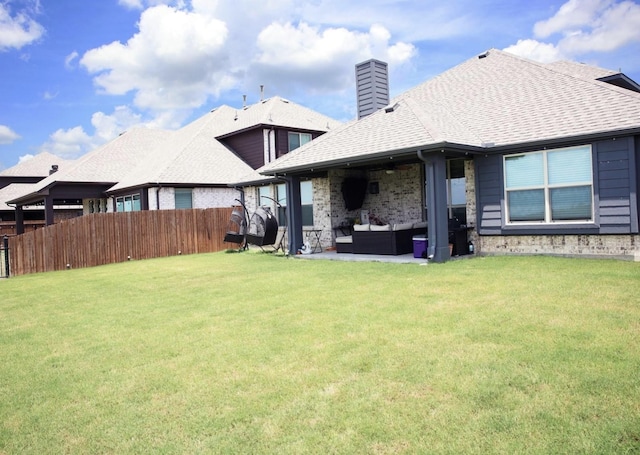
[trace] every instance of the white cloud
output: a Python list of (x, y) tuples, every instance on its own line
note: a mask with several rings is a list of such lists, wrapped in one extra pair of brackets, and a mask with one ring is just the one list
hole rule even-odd
[(10, 144), (22, 137), (19, 135), (6, 125), (0, 125), (0, 145)]
[(67, 129), (59, 129), (51, 134), (47, 142), (41, 146), (40, 150), (49, 152), (65, 158), (75, 158), (98, 147), (103, 144), (115, 138), (125, 131), (133, 127), (140, 126), (151, 128), (161, 128), (168, 129), (177, 128), (184, 120), (185, 113), (178, 111), (166, 111), (151, 119), (143, 120), (142, 115), (135, 112), (127, 106), (117, 106), (111, 114), (100, 112), (94, 113), (91, 118), (92, 134), (88, 133), (81, 125)]
[(92, 139), (84, 130), (80, 125), (69, 129), (59, 129), (50, 135), (49, 141), (41, 149), (67, 159), (75, 158), (85, 153), (93, 148), (93, 143)]
[(65, 68), (69, 69), (69, 70), (74, 68), (75, 67), (74, 62), (78, 59), (79, 55), (79, 53), (78, 52), (75, 50), (66, 57), (64, 62)]
[(552, 35), (558, 33), (563, 33), (569, 30), (592, 24), (602, 12), (602, 10), (611, 4), (612, 0), (570, 0), (563, 4), (555, 15), (546, 20), (537, 22), (534, 26), (534, 33), (537, 38), (547, 38)]
[(22, 11), (12, 16), (8, 3), (0, 3), (0, 51), (5, 51), (11, 49), (19, 49), (40, 39), (45, 31), (43, 26), (31, 18), (28, 11)]
[(373, 57), (388, 61), (393, 64), (401, 64), (406, 62), (416, 54), (415, 46), (407, 43), (397, 43), (390, 46), (391, 33), (381, 25), (372, 25), (368, 32), (351, 31), (345, 28), (329, 28), (323, 29), (302, 22), (296, 25), (289, 23), (274, 23), (265, 28), (257, 37), (257, 46), (259, 51), (256, 61), (257, 71), (269, 80), (279, 89), (286, 80), (286, 85), (295, 84), (308, 87), (312, 91), (320, 90), (325, 91), (329, 90), (338, 91), (352, 86), (353, 68), (356, 63)]
[(118, 3), (123, 6), (130, 9), (142, 9), (143, 7), (143, 2), (140, 0), (118, 0)]
[(184, 0), (118, 0), (118, 4), (125, 7), (129, 9), (137, 9), (141, 10), (147, 7), (155, 6), (160, 5), (174, 5), (180, 8), (184, 8), (185, 4)]
[[(315, 25), (298, 19), (308, 12), (309, 4), (301, 5), (293, 0), (269, 0), (258, 5), (251, 0), (237, 0), (232, 3), (212, 0), (192, 0), (189, 7), (180, 1), (144, 0), (121, 0), (122, 5), (149, 7), (141, 13), (138, 32), (126, 42), (114, 42), (86, 52), (79, 63), (94, 76), (94, 84), (105, 94), (121, 95), (133, 92), (135, 107), (153, 112), (155, 116), (170, 109), (194, 109), (230, 90), (253, 90), (262, 84), (284, 96), (290, 96), (300, 88), (310, 93), (322, 90), (341, 91), (353, 85), (353, 64), (371, 57), (388, 61), (393, 68), (410, 61), (418, 52), (412, 43), (394, 41), (388, 28), (380, 24), (368, 24), (365, 30)], [(291, 84), (284, 84), (284, 77), (293, 79)], [(148, 6), (156, 3), (165, 3), (159, 6)]]
[(135, 90), (135, 106), (155, 110), (170, 109), (201, 106), (209, 95), (216, 94), (233, 84), (232, 77), (225, 73), (227, 56), (224, 47), (228, 33), (224, 23), (214, 18), (166, 6), (156, 6), (143, 11), (139, 23), (139, 32), (125, 43), (115, 42), (86, 52), (80, 62), (90, 73), (97, 74), (94, 79), (95, 84), (106, 93), (118, 95)]
[[(533, 30), (536, 39), (521, 39), (514, 45), (505, 48), (506, 51), (542, 62), (549, 62), (562, 59), (577, 59), (592, 53), (602, 53), (616, 50), (634, 42), (640, 42), (640, 5), (631, 1), (607, 0), (568, 0), (551, 18), (535, 23)], [(543, 38), (550, 42), (542, 42)]]
[(543, 43), (532, 39), (517, 40), (519, 41), (514, 45), (512, 45), (504, 49), (504, 51), (539, 62), (546, 63), (550, 63), (556, 61), (565, 59), (560, 50), (555, 45), (547, 43)]
[(31, 154), (26, 154), (19, 157), (18, 164), (25, 162), (35, 157), (35, 155)]
[(559, 43), (559, 47), (565, 52), (572, 55), (578, 55), (590, 52), (606, 52), (618, 49), (632, 42), (640, 42), (640, 5), (629, 1), (623, 1), (612, 5), (603, 10), (599, 16), (580, 29), (569, 29)]
[(59, 94), (59, 92), (57, 92), (53, 93), (49, 91), (45, 91), (43, 95), (43, 98), (48, 101), (51, 100), (55, 99)]

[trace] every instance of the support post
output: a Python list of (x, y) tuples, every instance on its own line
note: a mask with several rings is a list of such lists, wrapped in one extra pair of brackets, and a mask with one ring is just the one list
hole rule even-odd
[(3, 240), (4, 255), (5, 277), (9, 278), (10, 274), (10, 263), (9, 256), (10, 252), (9, 247), (9, 239), (7, 235), (4, 235)]
[(53, 197), (49, 195), (45, 197), (44, 201), (45, 221), (45, 225), (48, 226), (54, 224), (54, 209), (53, 205), (54, 205)]
[(19, 235), (24, 234), (25, 230), (24, 223), (24, 213), (23, 206), (18, 204), (15, 208), (15, 216), (16, 234)]
[(449, 244), (447, 198), (446, 187), (446, 158), (443, 152), (434, 152), (424, 155), (421, 150), (418, 157), (425, 162), (426, 176), (426, 185), (428, 217), (428, 251), (433, 262), (446, 262), (450, 257)]
[(288, 215), (289, 224), (288, 228), (289, 254), (297, 254), (304, 242), (303, 237), (301, 194), (300, 185), (300, 178), (295, 176), (286, 177), (287, 206), (286, 208)]

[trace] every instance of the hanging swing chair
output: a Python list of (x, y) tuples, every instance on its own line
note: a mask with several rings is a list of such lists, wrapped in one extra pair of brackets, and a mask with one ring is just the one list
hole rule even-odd
[(261, 247), (265, 245), (272, 245), (275, 243), (278, 232), (278, 222), (268, 207), (258, 207), (250, 219), (248, 231), (246, 237), (247, 243)]
[(241, 245), (241, 249), (245, 249), (247, 246), (246, 239), (247, 223), (247, 219), (246, 215), (247, 211), (244, 205), (240, 200), (236, 199), (241, 205), (239, 206), (234, 206), (230, 218), (223, 241), (229, 243), (233, 243)]

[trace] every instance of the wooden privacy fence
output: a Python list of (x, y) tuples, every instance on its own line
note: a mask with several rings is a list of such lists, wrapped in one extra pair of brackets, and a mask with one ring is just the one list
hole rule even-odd
[(232, 208), (168, 210), (93, 214), (71, 219), (9, 239), (11, 276), (72, 268), (88, 267), (139, 259), (146, 259), (176, 255), (221, 251), (232, 246), (222, 241), (230, 218)]

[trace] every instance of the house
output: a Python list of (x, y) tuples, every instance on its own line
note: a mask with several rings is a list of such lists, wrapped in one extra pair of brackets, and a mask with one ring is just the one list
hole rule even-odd
[[(337, 129), (260, 169), (262, 175), (279, 176), (289, 182), (291, 248), (299, 248), (303, 241), (299, 182), (312, 178), (314, 214), (331, 225), (323, 230), (323, 246), (332, 245), (338, 232), (334, 229), (368, 213), (370, 218), (390, 225), (427, 219), (429, 254), (436, 262), (450, 258), (449, 242), (458, 242), (458, 254), (466, 253), (457, 233), (464, 232), (464, 242), (472, 241), (476, 251), (486, 254), (546, 254), (630, 258), (640, 260), (639, 214), (640, 210), (640, 86), (622, 73), (571, 62), (541, 64), (494, 49), (472, 58), (391, 100), (385, 107)], [(346, 182), (366, 182), (365, 190), (349, 188)], [(362, 199), (354, 205), (345, 200), (359, 190)]]
[(338, 125), (336, 121), (278, 96), (238, 109), (223, 105), (176, 131), (155, 130), (144, 128), (133, 128), (106, 144), (76, 160), (73, 165), (57, 172), (34, 184), (26, 191), (8, 201), (16, 206), (17, 220), (26, 205), (43, 204), (45, 208), (45, 221), (47, 225), (54, 222), (53, 210), (54, 202), (66, 197), (82, 201), (83, 213), (192, 208), (230, 207), (241, 194), (232, 185), (238, 181), (268, 182), (272, 180), (257, 173), (255, 169), (283, 155)]
[[(33, 184), (40, 181), (59, 170), (68, 166), (72, 163), (45, 151), (35, 156), (0, 172), (0, 235), (14, 235), (16, 231), (16, 214), (15, 207), (7, 205), (7, 201), (11, 200), (29, 190)], [(24, 218), (23, 222), (26, 230), (32, 230), (45, 225), (43, 205), (34, 205), (25, 207), (23, 212)], [(76, 200), (57, 200), (53, 207), (54, 217), (57, 221), (76, 216), (81, 209), (81, 204)]]

